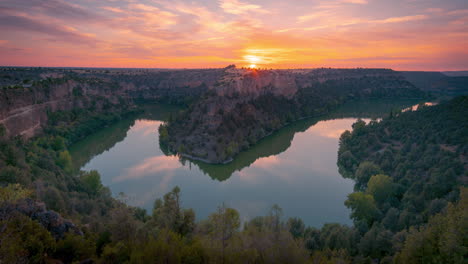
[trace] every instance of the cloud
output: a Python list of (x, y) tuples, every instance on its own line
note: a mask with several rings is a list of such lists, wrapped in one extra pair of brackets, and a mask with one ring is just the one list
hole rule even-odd
[(415, 57), (404, 57), (384, 56), (375, 56), (373, 57), (361, 57), (345, 58), (341, 58), (331, 59), (328, 61), (339, 61), (358, 62), (365, 62), (384, 61), (408, 61), (418, 59)]
[(461, 9), (457, 10), (454, 10), (447, 12), (447, 15), (451, 16), (456, 15), (468, 15), (468, 9)]
[(428, 8), (424, 10), (425, 12), (432, 13), (440, 13), (444, 11), (444, 9), (440, 8)]
[(220, 2), (220, 6), (224, 11), (224, 12), (232, 14), (239, 15), (245, 14), (249, 12), (264, 13), (269, 13), (269, 11), (264, 9), (259, 5), (252, 4), (244, 2), (242, 2), (238, 0), (221, 0)]
[(125, 173), (117, 177), (113, 178), (112, 182), (120, 182), (128, 180), (133, 180), (142, 178), (150, 176), (161, 176), (161, 174), (166, 175), (165, 173), (170, 172), (178, 168), (182, 167), (177, 156), (154, 156), (144, 160), (140, 163), (134, 166), (127, 169)]
[(27, 17), (18, 16), (3, 14), (0, 9), (0, 28), (1, 28), (8, 32), (24, 31), (29, 32), (34, 32), (43, 34), (48, 35), (54, 37), (54, 40), (63, 41), (73, 43), (78, 43), (83, 44), (94, 45), (98, 42), (95, 38), (88, 34), (81, 33), (75, 30), (74, 28), (52, 24), (44, 23), (38, 20), (31, 19)]
[(99, 21), (103, 19), (103, 17), (97, 13), (93, 11), (87, 9), (75, 4), (72, 4), (62, 0), (5, 0), (0, 3), (0, 7), (7, 8), (19, 12), (28, 13), (32, 15), (36, 15), (41, 14), (50, 16), (50, 17), (63, 19), (69, 21), (84, 21), (88, 22), (93, 21)]
[(395, 23), (406, 22), (422, 20), (429, 18), (425, 15), (414, 15), (412, 16), (393, 17), (389, 18), (380, 20), (374, 20), (369, 22), (378, 23), (383, 23), (381, 24), (390, 23)]
[(334, 15), (334, 11), (328, 10), (322, 10), (324, 11), (319, 11), (312, 13), (300, 16), (297, 19), (297, 21), (301, 23), (304, 22), (315, 19), (317, 19), (325, 17), (329, 17), (333, 15)]
[(119, 8), (107, 6), (100, 7), (102, 8), (102, 9), (116, 13), (124, 13), (125, 11)]
[(359, 4), (368, 4), (368, 1), (366, 0), (343, 0), (340, 2), (344, 3)]

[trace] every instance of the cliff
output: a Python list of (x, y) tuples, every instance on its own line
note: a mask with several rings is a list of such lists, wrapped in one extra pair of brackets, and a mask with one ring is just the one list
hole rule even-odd
[(144, 70), (66, 69), (28, 68), (0, 68), (0, 110), (0, 122), (6, 129), (7, 136), (15, 136), (19, 135), (28, 138), (39, 132), (48, 119), (48, 112), (53, 112), (61, 110), (70, 110), (78, 108), (92, 108), (96, 111), (100, 111), (108, 104), (118, 105), (123, 104), (131, 104), (136, 100), (160, 100), (182, 102), (195, 98), (203, 93), (217, 81), (222, 73), (222, 69), (204, 70)]
[[(229, 113), (233, 114), (235, 120), (238, 114), (249, 116), (246, 124), (257, 121), (271, 124), (267, 131), (257, 133), (264, 135), (284, 124), (286, 119), (290, 121), (306, 116), (326, 113), (331, 105), (335, 105), (349, 99), (364, 97), (421, 97), (414, 92), (415, 86), (407, 80), (412, 80), (420, 86), (420, 82), (407, 74), (385, 69), (327, 69), (266, 70), (242, 69), (232, 66), (222, 69), (86, 69), (70, 68), (0, 68), (0, 124), (4, 125), (9, 136), (21, 135), (28, 138), (39, 132), (48, 119), (48, 112), (92, 107), (95, 111), (99, 111), (107, 104), (131, 104), (136, 100), (173, 102), (189, 104), (196, 101), (191, 110), (196, 112), (187, 120), (178, 119), (190, 129), (198, 127), (200, 135), (210, 130), (231, 129), (232, 125), (225, 127), (226, 119), (232, 119)], [(280, 118), (266, 105), (268, 100), (275, 107), (281, 106), (291, 110)], [(458, 85), (458, 79), (450, 79), (447, 85), (454, 82)], [(262, 104), (264, 109), (259, 109), (255, 102)], [(173, 150), (178, 149), (181, 144), (176, 143)], [(257, 136), (251, 135), (252, 141), (256, 141)]]
[(403, 78), (400, 74), (391, 70), (381, 69), (326, 69), (304, 70), (263, 70), (227, 68), (224, 74), (211, 93), (206, 94), (187, 111), (168, 124), (160, 128), (160, 143), (173, 152), (185, 157), (209, 163), (229, 163), (237, 153), (250, 147), (261, 139), (289, 123), (307, 117), (324, 115), (343, 103), (347, 101), (364, 98), (423, 98), (425, 94)]

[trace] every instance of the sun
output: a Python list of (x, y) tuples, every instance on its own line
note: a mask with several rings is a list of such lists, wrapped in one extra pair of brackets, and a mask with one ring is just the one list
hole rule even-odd
[(245, 61), (249, 63), (249, 68), (257, 68), (257, 64), (263, 60), (258, 56), (254, 55), (245, 55), (244, 57)]

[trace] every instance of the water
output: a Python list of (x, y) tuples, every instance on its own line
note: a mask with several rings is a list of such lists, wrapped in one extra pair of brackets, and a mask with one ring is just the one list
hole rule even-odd
[(100, 172), (103, 184), (109, 187), (114, 195), (124, 192), (126, 203), (146, 208), (150, 213), (155, 199), (159, 198), (176, 186), (181, 188), (183, 207), (194, 209), (199, 220), (205, 218), (223, 203), (238, 210), (244, 221), (260, 215), (266, 215), (273, 204), (281, 206), (286, 217), (301, 217), (307, 225), (318, 227), (330, 222), (350, 224), (349, 211), (344, 205), (347, 195), (353, 191), (353, 181), (341, 177), (336, 164), (339, 136), (346, 130), (360, 117), (367, 121), (371, 118), (378, 118), (396, 108), (404, 108), (415, 102), (375, 102), (371, 101), (345, 105), (333, 114), (320, 118), (303, 120), (288, 126), (259, 142), (256, 146), (238, 155), (231, 164), (223, 165), (210, 165), (165, 155), (159, 145), (158, 127), (171, 113), (180, 109), (159, 105), (153, 106), (146, 114), (122, 121), (98, 132), (72, 147), (70, 151), (76, 167), (85, 170), (96, 170)]

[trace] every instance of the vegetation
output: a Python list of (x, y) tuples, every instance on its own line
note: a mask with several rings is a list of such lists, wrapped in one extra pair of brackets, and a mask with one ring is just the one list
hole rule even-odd
[(362, 235), (358, 247), (361, 255), (381, 259), (388, 259), (395, 254), (395, 263), (463, 263), (468, 244), (466, 240), (466, 201), (466, 190), (468, 138), (468, 96), (463, 96), (433, 107), (420, 106), (419, 110), (394, 114), (380, 122), (372, 121), (367, 125), (361, 120), (354, 124), (352, 132), (347, 131), (341, 135), (338, 162), (341, 174), (356, 181), (355, 193), (350, 194), (345, 204), (351, 208), (355, 226)]
[(235, 155), (257, 143), (261, 139), (284, 126), (300, 119), (328, 114), (339, 106), (349, 101), (367, 98), (421, 98), (427, 95), (406, 81), (391, 75), (386, 77), (384, 69), (383, 76), (369, 77), (364, 72), (360, 72), (363, 76), (356, 78), (331, 79), (324, 82), (314, 81), (306, 87), (300, 87), (295, 95), (291, 98), (260, 91), (258, 96), (235, 93), (231, 95), (219, 95), (212, 91), (206, 93), (186, 111), (181, 112), (173, 121), (163, 125), (160, 129), (161, 135), (160, 140), (161, 144), (168, 147), (173, 153), (210, 163), (229, 163)]
[[(298, 218), (284, 219), (281, 208), (273, 206), (270, 213), (242, 223), (236, 210), (223, 204), (205, 220), (197, 221), (194, 211), (181, 206), (180, 189), (176, 188), (157, 201), (149, 214), (142, 209), (131, 207), (112, 197), (109, 189), (103, 186), (98, 171), (78, 172), (72, 169), (68, 146), (88, 134), (125, 116), (128, 109), (111, 106), (98, 113), (90, 109), (50, 113), (50, 123), (44, 134), (27, 141), (17, 138), (7, 138), (0, 125), (0, 259), (2, 263), (74, 263), (83, 261), (101, 263), (438, 263), (464, 263), (467, 255), (467, 217), (468, 191), (466, 187), (468, 139), (467, 125), (468, 97), (460, 97), (450, 102), (413, 112), (395, 113), (379, 122), (371, 121), (368, 125), (361, 121), (354, 124), (352, 132), (346, 132), (341, 136), (338, 164), (343, 175), (356, 181), (356, 192), (350, 195), (345, 204), (351, 208), (354, 227), (331, 223), (319, 229), (308, 227)], [(269, 103), (289, 105), (286, 100), (262, 98), (255, 104), (263, 111), (277, 111), (270, 108)], [(281, 113), (282, 121), (295, 119), (293, 113)], [(324, 110), (335, 102), (329, 98)], [(61, 217), (69, 218), (73, 223), (65, 221)], [(188, 151), (193, 146), (186, 144)], [(232, 151), (237, 147), (230, 145)]]

